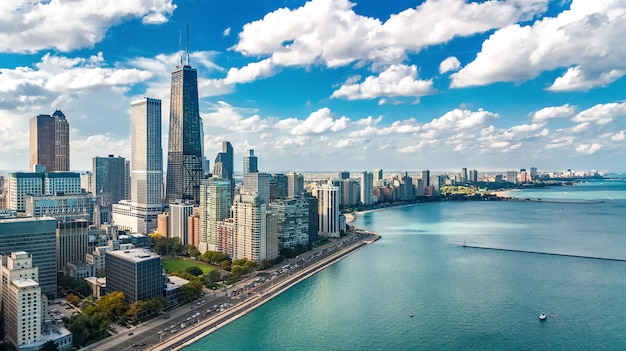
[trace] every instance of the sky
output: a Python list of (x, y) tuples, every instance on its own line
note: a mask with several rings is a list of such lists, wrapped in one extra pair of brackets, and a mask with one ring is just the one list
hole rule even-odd
[(231, 142), (235, 151), (235, 170), (240, 172), (245, 149), (255, 149), (261, 171), (407, 170), (459, 171), (463, 167), (485, 171), (502, 171), (536, 167), (541, 171), (581, 170), (626, 171), (626, 47), (622, 38), (626, 32), (626, 0), (513, 0), (491, 1), (439, 0), (310, 0), (249, 0), (227, 1), (205, 0), (43, 0), (0, 1), (0, 134), (0, 169), (28, 171), (29, 117), (61, 109), (70, 123), (71, 169), (75, 171), (91, 170), (92, 157), (114, 155), (130, 158), (130, 103), (143, 96), (162, 100), (163, 151), (166, 156), (171, 73), (188, 49), (190, 65), (199, 71), (200, 112), (204, 125), (205, 156), (213, 163), (224, 139)]

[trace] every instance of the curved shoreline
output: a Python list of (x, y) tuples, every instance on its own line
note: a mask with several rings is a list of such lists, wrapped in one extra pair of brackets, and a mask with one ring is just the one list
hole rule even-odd
[[(342, 244), (340, 249), (330, 254), (319, 261), (312, 264), (291, 275), (286, 279), (268, 288), (260, 293), (257, 293), (219, 315), (203, 321), (193, 326), (171, 339), (147, 349), (156, 351), (163, 350), (181, 350), (203, 338), (220, 328), (241, 317), (252, 311), (293, 286), (305, 280), (362, 248), (380, 239), (380, 235), (376, 233), (360, 230), (355, 230), (354, 238), (346, 245)], [(358, 238), (358, 234), (366, 234), (370, 236), (368, 239)], [(339, 245), (339, 243), (331, 242), (331, 244)]]

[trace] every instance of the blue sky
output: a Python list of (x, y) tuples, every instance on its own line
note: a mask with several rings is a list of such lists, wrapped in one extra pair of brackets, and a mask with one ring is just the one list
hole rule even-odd
[(626, 46), (622, 45), (626, 26), (626, 1), (544, 0), (483, 1), (439, 0), (352, 1), (340, 0), (233, 1), (111, 0), (16, 1), (0, 3), (0, 170), (26, 170), (28, 166), (28, 119), (35, 114), (50, 114), (59, 107), (67, 116), (71, 129), (71, 168), (77, 171), (91, 169), (91, 157), (112, 154), (130, 157), (130, 102), (142, 96), (163, 99), (163, 146), (166, 151), (169, 113), (170, 74), (179, 61), (187, 39), (185, 27), (189, 25), (190, 64), (198, 69), (201, 110), (205, 131), (205, 155), (213, 162), (223, 139), (233, 143), (237, 171), (241, 169), (241, 158), (246, 148), (255, 148), (261, 171), (410, 170), (458, 171), (462, 167), (496, 171), (535, 167), (543, 171), (578, 170), (625, 171), (626, 129)]

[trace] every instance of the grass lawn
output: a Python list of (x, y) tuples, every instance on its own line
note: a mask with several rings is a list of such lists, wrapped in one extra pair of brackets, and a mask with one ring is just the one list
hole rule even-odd
[(163, 267), (168, 274), (174, 272), (185, 271), (186, 268), (192, 266), (196, 266), (202, 269), (203, 273), (205, 274), (215, 269), (214, 267), (205, 263), (199, 261), (191, 260), (186, 260), (182, 258), (162, 258), (162, 263)]

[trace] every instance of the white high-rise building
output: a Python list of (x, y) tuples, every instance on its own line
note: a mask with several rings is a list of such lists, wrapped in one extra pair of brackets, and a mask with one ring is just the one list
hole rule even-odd
[(360, 198), (363, 205), (371, 205), (375, 203), (374, 198), (373, 192), (374, 178), (372, 173), (368, 171), (363, 171), (361, 174), (361, 185)]
[(161, 100), (146, 98), (131, 102), (131, 201), (124, 200), (112, 206), (113, 222), (121, 229), (147, 234), (157, 228), (157, 217), (162, 211), (163, 168), (161, 134)]
[(2, 266), (0, 267), (2, 279), (0, 294), (3, 308), (4, 328), (4, 334), (5, 340), (11, 343), (17, 350), (29, 349), (39, 343), (41, 339), (42, 307), (41, 289), (38, 282), (38, 269), (32, 263), (32, 256), (24, 251), (11, 252), (10, 256), (2, 256)]
[(222, 252), (222, 246), (219, 238), (218, 227), (219, 222), (230, 216), (231, 200), (231, 180), (227, 179), (213, 178), (202, 180), (200, 188), (200, 206), (199, 243), (198, 249), (202, 254), (206, 251), (218, 251)]
[(175, 203), (170, 204), (169, 214), (169, 218), (168, 222), (169, 226), (167, 233), (169, 238), (180, 238), (181, 245), (185, 245), (189, 244), (188, 239), (188, 220), (189, 216), (193, 214), (193, 205), (189, 202), (184, 202), (180, 201)]
[(323, 184), (315, 188), (315, 195), (318, 200), (318, 231), (319, 235), (329, 237), (339, 237), (341, 229), (339, 217), (340, 216), (339, 203), (339, 188), (330, 184)]
[(255, 195), (238, 195), (233, 203), (232, 214), (234, 225), (234, 231), (233, 254), (232, 259), (235, 260), (245, 258), (260, 263), (265, 259), (268, 259), (267, 254), (267, 215), (266, 206), (261, 196)]

